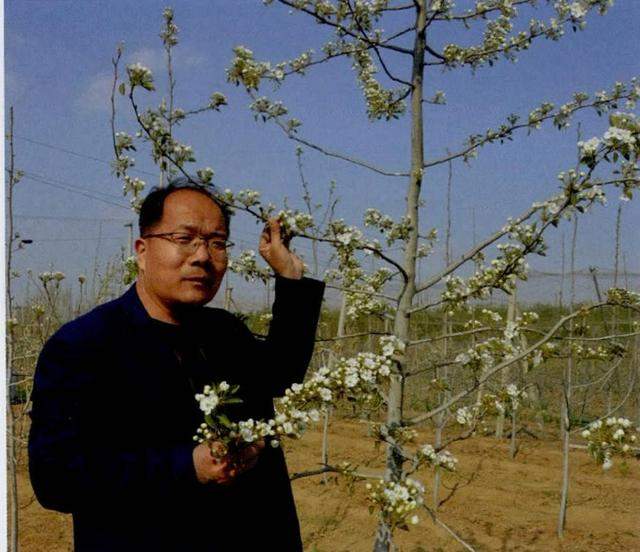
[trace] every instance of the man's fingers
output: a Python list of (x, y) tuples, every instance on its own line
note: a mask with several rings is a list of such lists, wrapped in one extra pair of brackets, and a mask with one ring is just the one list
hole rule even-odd
[(280, 223), (277, 219), (273, 218), (268, 221), (270, 232), (271, 242), (277, 243), (281, 243), (281, 230)]

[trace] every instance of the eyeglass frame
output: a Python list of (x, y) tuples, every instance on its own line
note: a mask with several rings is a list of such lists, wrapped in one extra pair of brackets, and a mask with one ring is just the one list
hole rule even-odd
[[(163, 233), (147, 234), (140, 237), (144, 239), (149, 238), (159, 238), (167, 240), (184, 250), (193, 249), (187, 253), (192, 254), (197, 251), (200, 242), (205, 244), (208, 252), (212, 254), (217, 253), (227, 253), (230, 248), (236, 244), (226, 239), (222, 240), (218, 236), (206, 237), (200, 234), (194, 233), (176, 231)], [(180, 243), (174, 240), (175, 235), (190, 236), (192, 238), (189, 244)], [(225, 247), (221, 249), (211, 247), (215, 239), (225, 243)]]

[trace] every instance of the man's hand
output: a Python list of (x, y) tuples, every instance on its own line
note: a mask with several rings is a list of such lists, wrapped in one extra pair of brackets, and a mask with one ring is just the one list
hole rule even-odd
[(261, 255), (274, 271), (276, 274), (285, 278), (296, 279), (302, 279), (304, 268), (302, 260), (289, 250), (288, 245), (282, 238), (281, 226), (277, 219), (273, 218), (268, 220), (262, 233), (260, 238), (259, 251)]
[(229, 485), (242, 473), (255, 466), (258, 460), (258, 456), (265, 446), (264, 440), (260, 440), (244, 448), (235, 455), (227, 454), (221, 458), (217, 458), (213, 455), (209, 446), (205, 444), (201, 444), (195, 447), (193, 451), (193, 460), (198, 481), (203, 484), (212, 483), (223, 485)]

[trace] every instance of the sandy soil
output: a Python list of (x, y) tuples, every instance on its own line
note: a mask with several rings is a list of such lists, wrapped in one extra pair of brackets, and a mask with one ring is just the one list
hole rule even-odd
[[(521, 440), (519, 452), (515, 460), (508, 459), (508, 443), (499, 443), (492, 437), (475, 437), (469, 440), (453, 444), (450, 449), (460, 460), (457, 474), (444, 476), (444, 486), (451, 488), (458, 483), (457, 492), (440, 508), (440, 519), (478, 551), (587, 551), (640, 550), (640, 462), (631, 458), (625, 463), (618, 461), (609, 472), (602, 472), (582, 450), (572, 450), (570, 503), (565, 536), (561, 542), (555, 534), (559, 500), (561, 456), (559, 441)], [(342, 478), (337, 484), (333, 477), (313, 476), (296, 480), (293, 485), (302, 527), (306, 552), (358, 552), (371, 550), (377, 519), (368, 513), (363, 483), (355, 484), (352, 494)], [(20, 471), (20, 545), (24, 552), (59, 552), (72, 550), (71, 516), (45, 510), (34, 500), (26, 471)], [(358, 421), (336, 421), (331, 424), (331, 462), (349, 461), (360, 466), (363, 471), (375, 471), (380, 464), (381, 457), (366, 437), (366, 427)], [(434, 524), (425, 512), (420, 514), (421, 523), (408, 532), (398, 531), (397, 542), (399, 552), (426, 552), (465, 550), (445, 530)], [(309, 431), (301, 441), (288, 444), (286, 449), (290, 472), (315, 469), (320, 459), (321, 432)], [(432, 473), (425, 471), (416, 475), (427, 487), (427, 502), (431, 502)], [(429, 435), (421, 435), (423, 442), (430, 442)], [(441, 499), (450, 491), (443, 489)]]

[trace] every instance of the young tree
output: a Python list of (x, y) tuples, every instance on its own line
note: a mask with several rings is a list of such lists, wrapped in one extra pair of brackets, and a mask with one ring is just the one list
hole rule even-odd
[[(606, 13), (611, 0), (557, 0), (542, 7), (548, 18), (532, 18), (524, 31), (514, 31), (518, 11), (536, 8), (536, 0), (478, 0), (467, 11), (458, 11), (450, 0), (266, 0), (306, 15), (331, 33), (318, 58), (310, 51), (276, 64), (255, 59), (253, 52), (242, 45), (235, 48), (227, 80), (246, 89), (255, 118), (278, 125), (286, 138), (301, 146), (406, 183), (405, 213), (398, 221), (372, 207), (364, 213), (364, 225), (383, 234), (385, 245), (339, 219), (330, 221), (325, 232), (318, 233), (311, 213), (285, 209), (277, 213), (288, 232), (334, 249), (338, 266), (326, 275), (344, 289), (345, 313), (351, 319), (374, 315), (393, 320), (380, 354), (362, 353), (316, 371), (304, 385), (293, 386), (277, 407), (278, 416), (272, 421), (242, 421), (231, 425), (231, 435), (249, 441), (258, 437), (298, 436), (309, 420), (315, 420), (341, 396), (357, 397), (366, 407), (383, 406), (386, 420), (377, 426), (376, 435), (386, 446), (386, 470), (370, 488), (370, 501), (380, 516), (374, 551), (387, 551), (393, 547), (393, 531), (417, 521), (416, 510), (423, 505), (423, 485), (410, 477), (422, 465), (453, 470), (456, 461), (445, 449), (451, 441), (413, 447), (414, 428), (433, 420), (438, 424), (442, 415), (457, 405), (456, 419), (468, 430), (453, 440), (472, 434), (483, 415), (512, 413), (524, 397), (523, 391), (512, 384), (478, 396), (477, 402), (467, 402), (472, 393), (504, 370), (523, 364), (539, 369), (546, 361), (564, 357), (612, 359), (625, 353), (611, 337), (597, 350), (574, 347), (568, 326), (612, 305), (640, 313), (639, 295), (615, 288), (604, 299), (566, 314), (542, 332), (531, 327), (538, 315), (527, 312), (504, 319), (498, 312), (486, 308), (459, 332), (434, 337), (415, 334), (421, 316), (440, 307), (448, 316), (464, 318), (474, 301), (488, 297), (494, 291), (513, 294), (517, 280), (527, 279), (527, 255), (545, 253), (544, 231), (605, 201), (605, 189), (617, 187), (628, 200), (640, 182), (636, 164), (640, 149), (640, 122), (633, 112), (640, 90), (636, 79), (591, 96), (579, 91), (561, 107), (544, 101), (524, 118), (513, 114), (497, 127), (469, 137), (466, 143), (439, 157), (426, 157), (424, 103), (444, 104), (444, 93), (424, 98), (424, 80), (432, 70), (492, 66), (502, 58), (514, 61), (517, 53), (544, 39), (560, 40), (567, 29), (581, 30), (591, 12)], [(535, 204), (425, 280), (417, 277), (418, 260), (430, 254), (436, 233), (421, 231), (421, 194), (436, 166), (477, 157), (483, 147), (513, 139), (521, 131), (532, 131), (548, 123), (566, 129), (574, 115), (588, 109), (610, 116), (601, 136), (578, 142), (579, 167), (560, 172), (561, 191)], [(280, 85), (292, 76), (301, 75), (337, 58), (350, 58), (371, 120), (390, 120), (406, 115), (410, 118), (411, 161), (404, 171), (395, 171), (312, 142), (303, 136), (301, 121), (291, 116), (282, 102), (260, 94), (266, 81)], [(117, 86), (120, 50), (114, 60), (114, 87), (128, 98), (139, 128), (137, 136), (114, 132), (115, 169), (136, 206), (145, 183), (127, 174), (134, 162), (127, 154), (136, 140), (147, 142), (163, 172), (178, 172), (190, 178), (189, 164), (195, 161), (192, 148), (175, 140), (174, 131), (190, 114), (221, 109), (227, 99), (215, 92), (205, 107), (187, 111), (174, 107), (171, 49), (178, 41), (172, 10), (166, 9), (162, 36), (168, 55), (170, 100), (144, 111), (139, 108), (138, 93), (154, 90), (153, 74), (140, 64), (127, 66), (127, 81)], [(421, 413), (411, 413), (405, 401), (415, 370), (415, 358), (436, 340), (463, 335), (474, 336), (470, 348), (447, 347), (448, 358), (437, 361), (457, 372), (456, 382), (434, 380), (432, 390), (441, 402)], [(482, 26), (482, 41), (472, 46), (433, 44), (429, 32), (437, 26), (462, 24), (467, 28)], [(256, 190), (225, 191), (221, 197), (237, 210), (263, 220), (277, 212), (275, 205), (262, 205)], [(223, 403), (230, 390), (226, 387), (212, 386), (198, 397), (209, 417), (199, 432), (199, 439), (219, 438), (221, 429), (210, 404)], [(235, 269), (251, 276), (269, 277), (250, 251), (235, 259)], [(419, 302), (418, 297), (439, 284), (445, 288), (436, 301)], [(373, 255), (381, 266), (368, 274), (363, 264), (363, 254)], [(213, 170), (206, 168), (195, 171), (201, 181), (212, 182)], [(471, 277), (459, 275), (472, 262), (476, 264)], [(498, 251), (492, 261), (483, 260), (494, 245)], [(392, 249), (394, 243), (402, 246), (400, 259)], [(385, 292), (392, 281), (396, 283), (397, 293)], [(385, 31), (387, 18), (396, 30)], [(528, 331), (534, 338), (522, 339)]]

